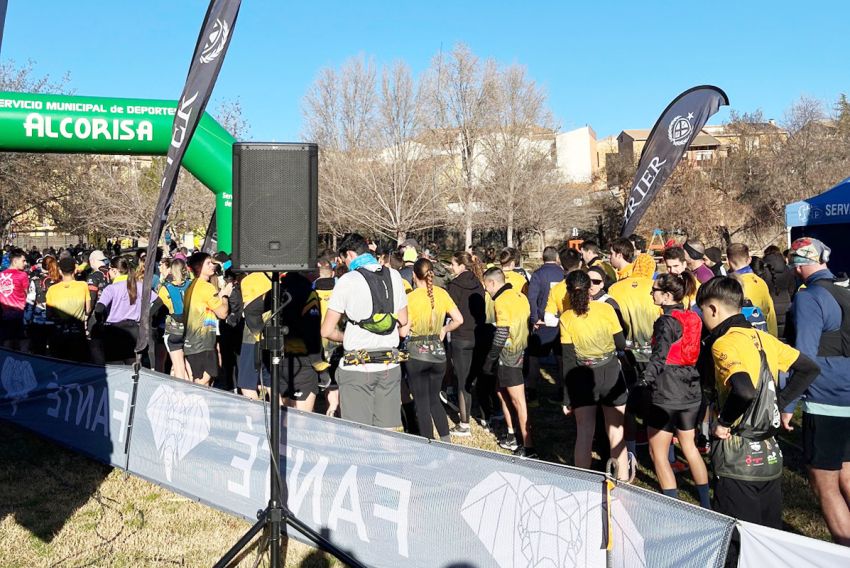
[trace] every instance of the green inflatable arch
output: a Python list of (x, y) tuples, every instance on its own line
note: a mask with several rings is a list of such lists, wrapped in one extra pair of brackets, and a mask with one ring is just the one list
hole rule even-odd
[[(137, 155), (165, 155), (172, 138), (172, 128), (177, 102), (160, 100), (92, 97), (0, 92), (0, 151)], [(216, 195), (216, 218), (219, 249), (230, 252), (232, 241), (232, 145), (236, 140), (217, 122), (205, 112), (186, 151), (182, 165)]]

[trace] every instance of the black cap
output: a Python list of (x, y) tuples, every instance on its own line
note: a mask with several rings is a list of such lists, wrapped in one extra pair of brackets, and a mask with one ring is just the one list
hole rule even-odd
[(708, 258), (714, 263), (718, 264), (722, 262), (722, 254), (721, 250), (717, 247), (710, 247), (705, 250), (704, 255)]

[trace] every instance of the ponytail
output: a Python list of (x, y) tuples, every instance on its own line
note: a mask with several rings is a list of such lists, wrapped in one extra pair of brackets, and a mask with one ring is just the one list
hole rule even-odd
[(589, 310), (590, 296), (590, 288), (591, 282), (588, 274), (583, 271), (577, 270), (568, 274), (566, 280), (567, 295), (570, 304), (570, 308), (577, 314), (581, 316), (587, 314)]
[(429, 259), (421, 258), (415, 262), (413, 269), (415, 275), (418, 279), (426, 282), (426, 287), (432, 310), (435, 308), (435, 302), (433, 286), (434, 273), (433, 269), (433, 265)]
[(685, 271), (679, 276), (682, 280), (684, 291), (683, 297), (695, 297), (697, 290), (697, 281), (695, 275), (689, 271)]
[(687, 271), (677, 275), (670, 273), (660, 275), (655, 281), (656, 287), (660, 290), (671, 294), (675, 302), (682, 302), (685, 297), (693, 297), (697, 289), (695, 277), (691, 273)]
[(452, 258), (457, 264), (465, 266), (468, 270), (472, 272), (479, 281), (483, 283), (484, 269), (479, 259), (475, 256), (465, 251), (457, 251)]
[(119, 273), (127, 276), (127, 281), (126, 281), (130, 306), (134, 305), (138, 296), (138, 280), (134, 261), (128, 257), (122, 255), (118, 260), (114, 267), (119, 271)]

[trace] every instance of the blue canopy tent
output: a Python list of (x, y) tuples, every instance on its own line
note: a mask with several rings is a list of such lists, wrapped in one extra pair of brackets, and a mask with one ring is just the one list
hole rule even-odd
[(850, 247), (842, 246), (850, 233), (850, 177), (825, 192), (813, 197), (787, 205), (785, 211), (786, 223), (792, 240), (803, 236), (807, 236), (819, 239), (832, 249), (829, 266), (833, 272), (850, 272)]

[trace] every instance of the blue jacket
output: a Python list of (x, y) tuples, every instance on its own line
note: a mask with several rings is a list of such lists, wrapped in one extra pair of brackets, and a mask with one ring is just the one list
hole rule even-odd
[[(545, 263), (533, 273), (530, 280), (528, 290), (528, 296), (531, 309), (530, 318), (531, 324), (543, 319), (550, 290), (556, 284), (564, 279), (563, 269), (557, 264), (553, 263)], [(534, 333), (539, 336), (542, 342), (547, 343), (555, 339), (558, 333), (558, 328), (549, 328), (542, 326)]]
[(799, 351), (812, 359), (819, 365), (821, 372), (804, 395), (807, 402), (850, 407), (850, 357), (817, 357), (822, 333), (840, 329), (842, 317), (841, 308), (829, 291), (819, 286), (812, 286), (813, 282), (823, 279), (834, 279), (833, 273), (825, 269), (812, 274), (806, 281), (807, 287), (797, 292), (791, 306), (790, 315), (795, 332), (794, 345)]

